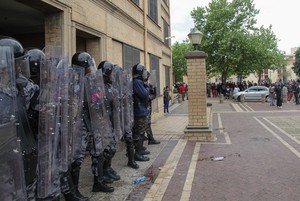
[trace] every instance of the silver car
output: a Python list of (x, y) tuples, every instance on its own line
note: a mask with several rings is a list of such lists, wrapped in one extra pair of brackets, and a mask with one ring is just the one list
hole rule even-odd
[(240, 97), (243, 93), (245, 101), (246, 100), (261, 100), (262, 94), (265, 96), (266, 101), (268, 100), (269, 92), (269, 88), (264, 86), (252, 86), (243, 91), (241, 91), (235, 94), (233, 94), (233, 98), (236, 100), (240, 101)]

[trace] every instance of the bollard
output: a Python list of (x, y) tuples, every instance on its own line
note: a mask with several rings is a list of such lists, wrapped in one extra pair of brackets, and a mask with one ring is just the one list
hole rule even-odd
[(266, 102), (266, 99), (265, 94), (261, 94), (261, 102), (264, 103)]
[(224, 99), (224, 95), (222, 94), (220, 94), (220, 103), (223, 103)]
[(244, 94), (241, 94), (240, 97), (240, 102), (243, 103), (245, 102)]

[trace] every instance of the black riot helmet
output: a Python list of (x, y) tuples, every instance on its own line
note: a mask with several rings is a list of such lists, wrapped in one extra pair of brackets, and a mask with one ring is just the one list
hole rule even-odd
[(15, 64), (16, 70), (16, 74), (18, 77), (19, 73), (21, 73), (27, 78), (31, 77), (30, 76), (30, 71), (28, 57), (27, 50), (26, 52), (20, 42), (15, 39), (11, 37), (5, 36), (0, 36), (0, 46), (7, 46), (12, 48), (13, 49)]
[(102, 71), (103, 76), (104, 80), (105, 83), (110, 82), (111, 82), (111, 75), (114, 68), (114, 66), (112, 62), (108, 61), (103, 61), (98, 65), (98, 69), (101, 69)]
[(114, 67), (113, 63), (108, 61), (103, 61), (98, 65), (98, 69), (101, 69), (103, 74), (103, 76), (108, 76), (108, 78), (111, 74)]
[(15, 39), (11, 37), (5, 36), (0, 36), (0, 46), (8, 46), (13, 48), (14, 58), (16, 59), (20, 57), (22, 57), (26, 55), (26, 52), (20, 42)]
[(97, 70), (94, 68), (96, 67), (94, 59), (93, 59), (89, 53), (85, 52), (78, 52), (74, 54), (72, 58), (72, 65), (78, 66), (84, 68), (85, 70), (85, 74), (89, 73), (89, 72)]
[(40, 69), (43, 64), (45, 60), (45, 53), (41, 50), (37, 48), (27, 48), (28, 53), (29, 57), (29, 61), (30, 69), (31, 78), (36, 77), (38, 77), (40, 74)]
[(135, 64), (132, 69), (132, 74), (133, 78), (139, 78), (143, 80), (147, 79), (147, 71), (144, 65), (142, 64)]

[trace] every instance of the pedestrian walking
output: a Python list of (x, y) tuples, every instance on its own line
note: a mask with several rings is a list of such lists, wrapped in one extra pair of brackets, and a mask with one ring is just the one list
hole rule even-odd
[(276, 101), (276, 105), (278, 108), (282, 108), (282, 89), (283, 85), (281, 81), (281, 79), (279, 79), (275, 84)]
[(275, 88), (273, 84), (271, 84), (269, 88), (269, 96), (270, 106), (275, 106)]
[(186, 100), (185, 99), (185, 97), (186, 87), (185, 89), (184, 83), (182, 83), (179, 88), (179, 91), (182, 97), (182, 101)]
[(167, 85), (164, 89), (163, 97), (164, 105), (164, 113), (169, 113), (169, 102), (171, 99), (169, 92), (169, 88)]

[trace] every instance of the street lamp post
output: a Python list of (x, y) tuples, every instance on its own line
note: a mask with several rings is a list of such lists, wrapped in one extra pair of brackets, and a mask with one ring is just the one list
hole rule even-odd
[(188, 35), (190, 41), (194, 48), (194, 51), (198, 51), (199, 49), (199, 45), (201, 42), (203, 35), (198, 29), (194, 28), (193, 28)]

